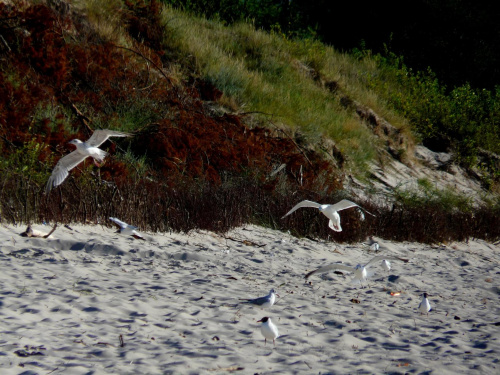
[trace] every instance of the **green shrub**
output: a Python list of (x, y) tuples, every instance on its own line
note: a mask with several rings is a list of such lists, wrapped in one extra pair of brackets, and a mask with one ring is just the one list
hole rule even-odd
[[(361, 59), (375, 59), (378, 69), (376, 73), (365, 80), (365, 84), (379, 95), (387, 100), (387, 103), (409, 120), (413, 128), (424, 144), (436, 151), (443, 151), (450, 149), (456, 153), (457, 160), (467, 167), (478, 167), (478, 152), (482, 149), (500, 154), (500, 87), (493, 92), (483, 89), (474, 89), (468, 84), (451, 89), (441, 84), (435, 74), (430, 70), (423, 72), (415, 72), (404, 65), (402, 58), (389, 54), (385, 57), (378, 55), (373, 57), (368, 53), (357, 52)], [(489, 163), (486, 167), (491, 174), (498, 176), (498, 168)]]
[(1, 186), (0, 195), (6, 197), (1, 214), (2, 217), (9, 216), (11, 221), (15, 223), (21, 222), (28, 223), (37, 220), (37, 215), (40, 207), (41, 199), (40, 193), (44, 188), (45, 184), (49, 177), (51, 172), (45, 163), (40, 162), (41, 155), (46, 152), (47, 145), (33, 139), (20, 147), (14, 147), (14, 150), (7, 156), (0, 158), (0, 182)]

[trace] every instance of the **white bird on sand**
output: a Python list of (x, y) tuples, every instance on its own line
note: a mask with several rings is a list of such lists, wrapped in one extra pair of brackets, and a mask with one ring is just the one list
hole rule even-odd
[(375, 251), (379, 253), (383, 252), (388, 253), (394, 253), (398, 251), (399, 246), (396, 245), (390, 241), (387, 241), (377, 237), (370, 236), (364, 244), (368, 246), (370, 246), (369, 247), (371, 251)]
[(144, 241), (144, 237), (138, 232), (135, 230), (139, 228), (138, 227), (130, 225), (116, 218), (112, 217), (108, 218), (115, 223), (119, 228), (119, 233), (123, 234), (124, 235), (130, 235), (137, 239), (143, 239)]
[(424, 314), (428, 314), (431, 309), (431, 306), (429, 301), (427, 297), (428, 296), (427, 293), (423, 293), (423, 297), (418, 307), (419, 312), (420, 310), (421, 315)]
[(275, 339), (279, 337), (279, 334), (278, 329), (275, 324), (272, 323), (271, 318), (267, 317), (263, 317), (261, 320), (257, 321), (262, 323), (261, 327), (261, 331), (265, 339), (265, 346), (267, 343), (267, 339), (273, 340), (273, 344), (275, 345)]
[(272, 288), (267, 296), (266, 296), (253, 299), (239, 299), (245, 302), (242, 303), (248, 303), (252, 304), (257, 305), (263, 308), (271, 307), (275, 302), (276, 298), (276, 291)]
[(338, 264), (338, 263), (325, 266), (319, 268), (306, 274), (305, 277), (307, 279), (311, 276), (316, 273), (324, 273), (329, 271), (336, 270), (345, 271), (354, 273), (353, 281), (361, 283), (361, 282), (366, 280), (368, 275), (367, 267), (376, 262), (380, 260), (399, 260), (404, 262), (408, 262), (408, 259), (405, 259), (394, 256), (377, 256), (373, 258), (368, 262), (364, 265), (359, 264), (355, 267), (348, 266), (343, 264)]
[(383, 259), (381, 263), (383, 269), (388, 272), (391, 268), (391, 264), (387, 259)]
[(380, 246), (379, 242), (376, 241), (372, 238), (374, 237), (369, 237), (369, 239), (367, 245), (368, 245), (370, 250), (373, 251), (378, 251), (380, 250)]
[(67, 177), (70, 171), (83, 161), (89, 156), (100, 162), (102, 162), (108, 153), (98, 148), (102, 144), (111, 137), (127, 137), (132, 136), (127, 133), (108, 130), (95, 130), (91, 137), (85, 142), (75, 139), (68, 143), (76, 146), (76, 150), (61, 158), (56, 165), (47, 183), (46, 188), (47, 194), (53, 188), (61, 184)]
[(365, 210), (355, 203), (351, 201), (344, 199), (333, 205), (327, 204), (321, 204), (307, 200), (302, 201), (295, 206), (286, 214), (282, 218), (286, 217), (298, 209), (305, 207), (316, 208), (322, 213), (329, 219), (329, 227), (333, 230), (339, 232), (343, 231), (340, 225), (340, 216), (337, 212), (352, 207), (357, 207), (361, 215), (361, 219), (364, 220), (364, 216), (363, 211), (373, 216), (376, 216)]

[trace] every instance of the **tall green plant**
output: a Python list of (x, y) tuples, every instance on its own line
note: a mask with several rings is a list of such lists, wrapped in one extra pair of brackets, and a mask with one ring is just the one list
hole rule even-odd
[[(13, 222), (30, 222), (36, 220), (40, 204), (40, 194), (50, 174), (45, 163), (39, 161), (42, 154), (48, 146), (32, 139), (20, 147), (15, 148), (13, 152), (9, 155), (0, 159), (0, 172), (1, 180), (0, 195), (4, 197), (4, 192), (9, 191), (9, 202), (3, 206), (9, 210), (8, 214)], [(4, 216), (5, 212), (1, 214)]]
[[(366, 85), (372, 89), (379, 95), (385, 98), (390, 105), (408, 119), (423, 142), (433, 148), (443, 150), (449, 148), (456, 152), (458, 160), (468, 167), (477, 166), (479, 149), (483, 149), (500, 154), (500, 88), (493, 92), (485, 89), (474, 89), (468, 84), (451, 89), (442, 84), (431, 70), (424, 72), (416, 72), (406, 66), (402, 58), (388, 53), (385, 57), (378, 55), (373, 57), (377, 62), (379, 70), (377, 74), (366, 79)], [(495, 167), (490, 167), (490, 172), (497, 174)], [(361, 58), (372, 58), (364, 54)]]

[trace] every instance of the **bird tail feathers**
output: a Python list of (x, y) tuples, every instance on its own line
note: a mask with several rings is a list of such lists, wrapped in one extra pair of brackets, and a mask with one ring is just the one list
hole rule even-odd
[(92, 155), (97, 161), (102, 162), (108, 154), (107, 152), (102, 150), (98, 148), (96, 148)]

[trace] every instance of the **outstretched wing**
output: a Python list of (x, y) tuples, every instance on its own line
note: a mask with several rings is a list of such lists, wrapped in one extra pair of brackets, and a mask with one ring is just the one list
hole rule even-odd
[(123, 229), (128, 227), (128, 224), (116, 218), (112, 217), (108, 218), (115, 223), (121, 228)]
[[(331, 218), (329, 221), (329, 228), (337, 232), (341, 232), (340, 226), (337, 226), (335, 225), (333, 220)], [(329, 215), (328, 217), (330, 217)]]
[(47, 183), (46, 188), (47, 193), (53, 188), (59, 185), (66, 179), (68, 175), (70, 170), (74, 168), (84, 160), (87, 156), (80, 153), (76, 151), (74, 151), (69, 154), (61, 158), (56, 165)]
[(120, 132), (106, 129), (104, 130), (95, 130), (91, 137), (85, 142), (90, 146), (94, 147), (98, 147), (102, 144), (110, 137), (129, 137), (132, 135), (124, 132)]
[(349, 200), (345, 199), (344, 199), (335, 204), (331, 205), (330, 209), (333, 209), (334, 211), (338, 211), (354, 207), (356, 207), (365, 212), (373, 216), (375, 216), (375, 215), (367, 211), (363, 208), (357, 204)]
[(137, 239), (146, 240), (140, 233), (134, 230), (132, 233), (132, 236)]
[(380, 256), (376, 256), (369, 261), (365, 266), (366, 267), (376, 262), (384, 259), (387, 260), (397, 260), (405, 262), (407, 262), (410, 260), (394, 256), (384, 255), (378, 255)]
[(321, 204), (311, 201), (308, 200), (304, 200), (296, 205), (286, 214), (281, 218), (283, 218), (289, 215), (295, 211), (300, 208), (306, 207), (313, 208), (318, 208), (322, 205)]
[(355, 268), (341, 264), (332, 264), (330, 265), (324, 266), (312, 271), (305, 275), (306, 280), (307, 279), (314, 274), (319, 273), (323, 273), (334, 270), (340, 270), (350, 272), (354, 272)]

